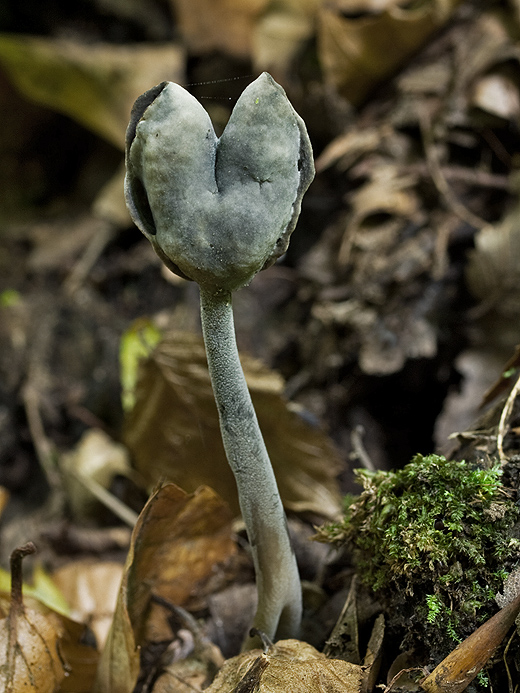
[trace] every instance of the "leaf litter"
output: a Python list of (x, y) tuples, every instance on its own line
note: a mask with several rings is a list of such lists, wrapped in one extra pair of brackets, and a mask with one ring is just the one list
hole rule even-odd
[[(139, 472), (151, 485), (159, 478), (167, 478), (190, 492), (202, 484), (210, 485), (238, 512), (238, 503), (234, 480), (222, 446), (217, 413), (206, 363), (204, 347), (200, 337), (189, 333), (174, 332), (165, 336), (146, 361), (141, 361), (140, 373), (135, 392), (135, 405), (127, 416), (125, 427), (125, 442), (132, 454)], [(306, 422), (297, 409), (291, 409), (283, 397), (283, 381), (279, 376), (252, 358), (242, 355), (242, 363), (285, 507), (298, 512), (306, 511), (326, 517), (336, 517), (340, 506), (336, 476), (341, 467), (341, 461), (335, 448), (320, 428)]]

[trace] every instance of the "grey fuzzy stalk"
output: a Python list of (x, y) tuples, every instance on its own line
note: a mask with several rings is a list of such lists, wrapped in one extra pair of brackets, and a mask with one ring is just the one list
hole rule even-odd
[[(202, 325), (210, 376), (217, 405), (224, 448), (237, 483), (240, 506), (251, 548), (255, 568), (258, 596), (258, 606), (253, 625), (272, 640), (291, 637), (298, 637), (302, 610), (300, 580), (295, 556), (290, 543), (285, 514), (272, 467), (239, 359), (234, 327), (231, 293), (207, 291), (201, 288), (201, 309)], [(253, 639), (245, 642), (245, 648), (252, 646)]]

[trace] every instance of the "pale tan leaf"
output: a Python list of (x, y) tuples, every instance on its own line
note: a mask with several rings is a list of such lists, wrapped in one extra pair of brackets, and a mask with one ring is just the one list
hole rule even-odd
[(520, 303), (520, 205), (516, 205), (500, 222), (493, 226), (489, 225), (482, 229), (475, 237), (475, 248), (469, 252), (466, 273), (467, 282), (471, 293), (489, 307), (493, 306), (499, 313), (508, 316), (517, 316)]
[(98, 647), (101, 651), (104, 645), (113, 616), (121, 581), (123, 566), (115, 562), (94, 562), (88, 559), (82, 559), (63, 566), (53, 573), (53, 579), (66, 599), (71, 609), (71, 614), (75, 620), (88, 623), (95, 635)]
[(316, 169), (318, 173), (337, 163), (340, 170), (346, 170), (358, 159), (366, 153), (376, 150), (383, 139), (386, 128), (371, 128), (361, 129), (356, 127), (343, 133), (326, 146), (317, 159), (315, 163)]
[(460, 0), (448, 0), (442, 4), (435, 0), (419, 4), (417, 8), (402, 7), (402, 3), (390, 3), (381, 11), (370, 13), (371, 7), (366, 7), (359, 13), (360, 8), (352, 8), (351, 16), (344, 16), (344, 3), (340, 1), (324, 4), (319, 14), (318, 37), (318, 52), (326, 80), (352, 103), (359, 104), (383, 78), (391, 73), (421, 46), (426, 39), (445, 22)]
[(69, 502), (75, 514), (81, 518), (90, 516), (97, 511), (99, 506), (95, 498), (82, 481), (84, 477), (87, 481), (91, 479), (105, 489), (109, 489), (115, 475), (128, 476), (130, 469), (130, 464), (128, 452), (124, 446), (110, 438), (105, 432), (99, 429), (88, 429), (81, 438), (73, 449), (62, 455), (61, 460), (61, 469), (63, 473)]
[(309, 644), (296, 640), (285, 640), (275, 643), (265, 655), (261, 650), (252, 650), (226, 661), (212, 685), (206, 689), (207, 693), (232, 693), (236, 691), (255, 691), (255, 693), (284, 693), (289, 690), (293, 693), (360, 693), (364, 674), (362, 667), (342, 660), (329, 659)]
[(314, 35), (316, 13), (321, 0), (282, 0), (269, 8), (256, 23), (253, 35), (253, 48), (252, 53), (253, 63), (257, 71), (269, 71), (277, 81), (285, 82), (288, 78), (295, 59), (305, 43)]
[(515, 120), (520, 113), (520, 95), (517, 85), (508, 77), (499, 73), (482, 76), (475, 85), (471, 101), (473, 105), (491, 114), (507, 120)]
[(14, 84), (25, 96), (56, 111), (64, 113), (121, 149), (124, 149), (124, 138), (131, 108), (135, 99), (152, 85), (166, 79), (181, 81), (184, 59), (183, 50), (173, 44), (159, 45), (142, 44), (130, 46), (98, 43), (94, 44), (82, 44), (77, 41), (18, 35), (0, 34), (0, 63)]
[(139, 655), (127, 609), (127, 589), (125, 577), (122, 582), (112, 624), (100, 660), (92, 693), (131, 693), (135, 687), (139, 671)]
[[(160, 478), (167, 478), (190, 492), (202, 484), (212, 486), (238, 514), (238, 503), (234, 478), (226, 459), (221, 439), (217, 412), (207, 368), (204, 346), (201, 337), (186, 333), (172, 333), (161, 342), (148, 360), (141, 363), (142, 373), (136, 392), (136, 405), (128, 415), (125, 428), (125, 441), (132, 453), (138, 469), (151, 486)], [(256, 360), (243, 355), (242, 363), (285, 507), (297, 511), (311, 511), (326, 517), (335, 517), (340, 509), (339, 492), (335, 477), (341, 466), (336, 449), (320, 428), (309, 422), (283, 398), (283, 380)]]

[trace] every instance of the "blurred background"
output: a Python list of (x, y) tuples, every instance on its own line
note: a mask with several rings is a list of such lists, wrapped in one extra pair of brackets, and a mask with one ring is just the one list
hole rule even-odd
[[(62, 486), (63, 462), (92, 430), (103, 433), (107, 446), (123, 444), (125, 461), (104, 476), (102, 484), (137, 512), (151, 486), (166, 475), (179, 480), (181, 462), (209, 454), (200, 430), (214, 427), (214, 418), (197, 399), (195, 377), (187, 366), (200, 339), (197, 286), (168, 274), (126, 213), (122, 190), (125, 128), (136, 96), (164, 79), (178, 82), (200, 99), (220, 133), (240, 92), (264, 69), (272, 73), (306, 122), (315, 151), (317, 176), (304, 200), (301, 217), (286, 257), (235, 296), (239, 348), (268, 366), (262, 378), (278, 378), (273, 389), (293, 418), (293, 430), (268, 422), (273, 447), (284, 437), (296, 446), (315, 430), (315, 479), (328, 488), (326, 499), (302, 500), (295, 491), (288, 506), (332, 516), (338, 510), (339, 492), (352, 488), (351, 468), (362, 463), (380, 468), (403, 467), (415, 452), (450, 451), (455, 444), (448, 436), (471, 426), (485, 392), (501, 375), (520, 341), (520, 229), (519, 225), (520, 11), (519, 1), (383, 0), (86, 0), (4, 1), (0, 8), (0, 482), (8, 509), (5, 524), (24, 508), (40, 506), (54, 485)], [(151, 375), (138, 370), (137, 362), (171, 329), (180, 336), (169, 341), (192, 406), (187, 422), (180, 423), (184, 400), (162, 403), (138, 435), (152, 387)], [(182, 476), (189, 492), (201, 480)]]

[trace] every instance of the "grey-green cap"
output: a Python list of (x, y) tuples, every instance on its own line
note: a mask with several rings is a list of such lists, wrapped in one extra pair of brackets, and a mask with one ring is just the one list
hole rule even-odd
[(283, 89), (266, 72), (245, 89), (236, 104), (222, 136), (217, 138), (208, 114), (198, 101), (184, 89), (175, 83), (165, 82), (146, 92), (136, 101), (127, 131), (125, 195), (132, 218), (167, 266), (181, 276), (194, 280), (206, 289), (231, 291), (249, 283), (256, 273), (276, 261), (286, 250), (300, 212), (302, 198), (314, 176), (312, 149), (305, 125), (290, 103)]

